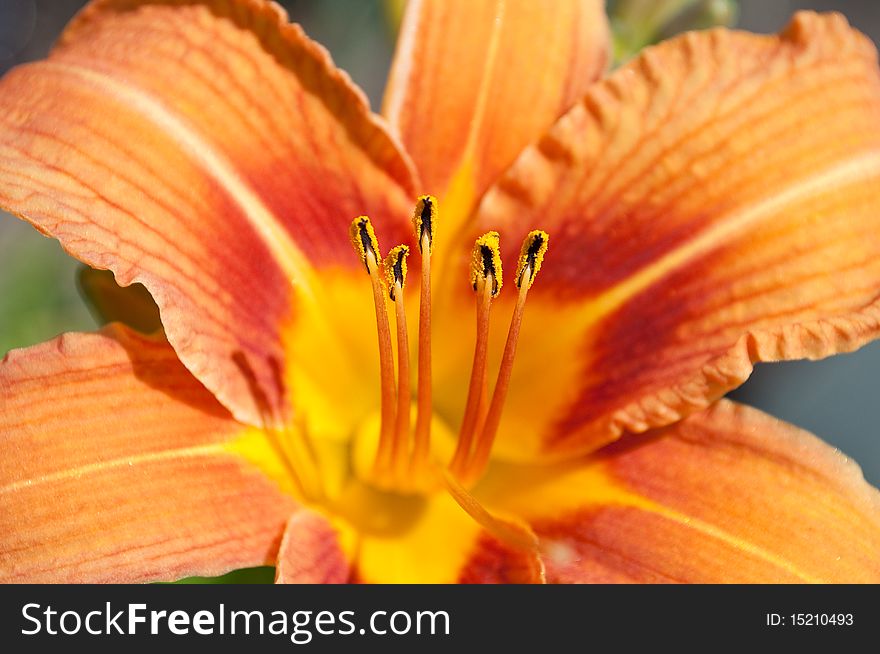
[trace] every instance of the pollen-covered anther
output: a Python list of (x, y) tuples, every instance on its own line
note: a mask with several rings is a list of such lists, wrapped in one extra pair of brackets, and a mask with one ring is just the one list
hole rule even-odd
[(351, 222), (349, 233), (352, 245), (354, 249), (364, 264), (369, 274), (370, 272), (370, 258), (372, 258), (374, 266), (379, 262), (379, 248), (378, 241), (371, 223), (369, 217), (365, 216), (359, 216)]
[(384, 262), (384, 266), (389, 294), (391, 300), (396, 300), (395, 293), (395, 289), (398, 285), (402, 290), (405, 284), (407, 275), (407, 259), (410, 253), (409, 247), (405, 245), (399, 245), (391, 249)]
[(476, 291), (481, 280), (492, 280), (492, 297), (497, 297), (500, 292), (503, 283), (500, 247), (500, 240), (498, 232), (492, 231), (479, 237), (476, 241), (472, 250), (471, 277), (472, 286)]
[(516, 272), (515, 283), (518, 289), (522, 285), (525, 271), (528, 271), (527, 280), (527, 287), (530, 288), (540, 269), (549, 243), (549, 236), (546, 232), (539, 230), (532, 230), (527, 236), (523, 242)]
[(438, 207), (436, 198), (431, 195), (424, 195), (419, 197), (414, 210), (412, 219), (416, 238), (420, 251), (425, 255), (425, 244), (426, 242), (429, 256), (432, 252)]

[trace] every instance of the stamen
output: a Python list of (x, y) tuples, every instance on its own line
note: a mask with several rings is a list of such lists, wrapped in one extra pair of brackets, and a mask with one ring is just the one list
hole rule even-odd
[(503, 284), (499, 236), (497, 232), (490, 232), (477, 239), (472, 252), (471, 281), (476, 294), (476, 307), (477, 333), (470, 381), (465, 411), (460, 430), (457, 447), (450, 466), (453, 474), (458, 475), (469, 457), (475, 433), (481, 428), (488, 400), (487, 356), (491, 300), (498, 295)]
[(390, 465), (393, 444), (394, 428), (394, 364), (389, 323), (378, 263), (379, 245), (368, 216), (360, 216), (353, 221), (350, 228), (350, 235), (352, 244), (365, 266), (371, 282), (375, 305), (380, 364), (381, 402), (380, 413), (381, 417), (380, 436), (375, 465), (379, 474)]
[(410, 413), (411, 394), (409, 364), (409, 353), (407, 327), (403, 289), (406, 281), (407, 269), (406, 260), (409, 254), (409, 246), (399, 245), (391, 250), (385, 260), (384, 264), (390, 297), (395, 302), (398, 354), (398, 383), (395, 436), (392, 448), (391, 459), (392, 471), (403, 484), (409, 453)]
[(523, 243), (517, 269), (515, 283), (519, 290), (518, 298), (511, 321), (499, 371), (491, 402), (484, 425), (475, 444), (473, 457), (465, 467), (462, 479), (467, 484), (474, 483), (484, 472), (500, 423), (501, 416), (509, 386), (527, 295), (539, 270), (548, 247), (549, 236), (543, 231), (536, 230), (529, 233)]
[[(379, 258), (379, 245), (368, 216), (361, 216), (352, 222), (350, 230), (351, 241), (369, 276), (374, 297), (380, 362), (381, 402), (379, 443), (372, 461), (372, 447), (360, 449), (368, 458), (354, 457), (353, 461), (373, 465), (371, 473), (359, 466), (368, 479), (385, 489), (408, 494), (433, 489), (439, 473), (429, 459), (432, 415), (431, 291), (431, 262), (437, 214), (436, 198), (422, 195), (414, 209), (413, 223), (421, 255), (421, 278), (416, 425), (412, 439), (410, 432), (411, 389), (408, 333), (404, 296), (409, 248), (403, 244), (393, 248), (383, 262)], [(477, 334), (467, 399), (456, 450), (449, 465), (449, 474), (466, 486), (475, 483), (484, 472), (498, 431), (508, 391), (528, 293), (542, 265), (550, 239), (545, 232), (537, 230), (529, 233), (522, 245), (514, 280), (518, 293), (495, 385), (490, 401), (487, 378), (489, 329), (492, 300), (500, 294), (503, 282), (499, 234), (490, 231), (476, 240), (472, 251), (471, 280), (476, 296)], [(396, 387), (393, 352), (385, 292), (395, 304), (398, 359)], [(376, 435), (372, 426), (367, 429), (370, 439)], [(380, 276), (380, 268), (384, 268), (385, 280)], [(303, 486), (315, 487), (304, 479)], [(372, 440), (356, 440), (368, 444)]]
[(427, 462), (430, 444), (430, 430), (432, 414), (431, 325), (431, 259), (437, 214), (437, 200), (432, 196), (426, 195), (419, 198), (413, 214), (413, 224), (421, 255), (421, 275), (418, 362), (417, 413), (414, 450), (412, 465), (413, 474), (417, 475)]

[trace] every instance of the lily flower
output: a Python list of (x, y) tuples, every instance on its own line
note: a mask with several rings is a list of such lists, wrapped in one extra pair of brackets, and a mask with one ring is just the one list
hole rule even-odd
[[(94, 269), (111, 271), (120, 287), (143, 284), (157, 304), (163, 328), (147, 336), (121, 323), (9, 353), (0, 366), (0, 580), (98, 582), (167, 580), (270, 563), (279, 582), (879, 582), (880, 496), (849, 460), (813, 436), (753, 409), (720, 398), (747, 378), (755, 362), (821, 357), (858, 348), (880, 332), (880, 73), (874, 46), (837, 14), (798, 13), (780, 35), (760, 36), (725, 29), (688, 33), (651, 47), (604, 79), (610, 39), (601, 1), (559, 0), (551, 8), (526, 0), (419, 0), (408, 5), (380, 117), (346, 75), (273, 4), (254, 0), (97, 0), (72, 22), (47, 60), (15, 68), (0, 83), (0, 206), (27, 221)], [(125, 290), (95, 284), (98, 305)]]

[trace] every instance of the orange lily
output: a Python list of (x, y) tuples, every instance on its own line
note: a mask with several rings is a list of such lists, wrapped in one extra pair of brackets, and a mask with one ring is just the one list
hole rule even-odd
[[(121, 324), (9, 353), (0, 367), (0, 578), (7, 581), (148, 581), (272, 563), (281, 582), (720, 581), (880, 581), (880, 497), (853, 464), (812, 436), (759, 412), (718, 398), (747, 378), (755, 361), (821, 357), (856, 348), (878, 335), (880, 280), (880, 133), (880, 75), (873, 45), (837, 15), (798, 14), (780, 36), (759, 36), (723, 30), (687, 34), (651, 48), (603, 80), (609, 37), (600, 0), (566, 0), (545, 11), (529, 0), (409, 3), (380, 119), (343, 72), (274, 5), (256, 0), (97, 0), (74, 19), (48, 60), (15, 69), (0, 82), (0, 206), (30, 222), (92, 268), (111, 270), (120, 286), (143, 283), (157, 303), (165, 331), (146, 337)], [(417, 262), (419, 284), (406, 284), (407, 253)], [(384, 257), (379, 244), (404, 244)], [(477, 333), (462, 328), (476, 311)]]

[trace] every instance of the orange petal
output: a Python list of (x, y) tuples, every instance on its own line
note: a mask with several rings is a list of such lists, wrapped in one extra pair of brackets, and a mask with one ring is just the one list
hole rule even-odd
[(255, 468), (226, 449), (245, 429), (186, 371), (165, 341), (148, 339), (120, 326), (110, 326), (98, 334), (70, 334), (32, 348), (10, 352), (0, 365), (0, 537), (0, 580), (7, 582), (131, 582), (174, 579), (194, 575), (216, 575), (232, 569), (273, 563), (285, 523), (295, 503)]
[(583, 94), (589, 83), (600, 76), (608, 60), (609, 36), (603, 1), (595, 0), (563, 0), (554, 2), (552, 10), (530, 0), (487, 0), (479, 3), (465, 0), (413, 0), (407, 7), (384, 102), (384, 113), (416, 161), (426, 191), (441, 198), (443, 223), (437, 233), (440, 239), (453, 235), (478, 197), (505, 167)]
[(350, 576), (349, 564), (340, 543), (338, 534), (330, 522), (319, 513), (309, 509), (299, 509), (292, 516), (288, 522), (280, 547), (276, 567), (276, 583), (293, 584), (345, 583)]
[[(722, 30), (689, 34), (657, 46), (591, 89), (584, 101), (561, 119), (535, 148), (529, 148), (482, 203), (477, 230), (501, 227), (503, 242), (514, 243), (536, 225), (550, 232), (554, 242), (531, 296), (520, 347), (500, 448), (584, 452), (616, 438), (624, 430), (637, 432), (670, 423), (705, 406), (745, 380), (756, 361), (822, 357), (854, 349), (876, 337), (880, 323), (880, 196), (876, 193), (880, 179), (880, 79), (874, 46), (837, 14), (800, 13), (780, 36), (758, 36)], [(512, 443), (521, 434), (531, 442)], [(541, 385), (532, 381), (541, 370)]]
[(541, 540), (548, 580), (560, 582), (686, 582), (713, 583), (824, 582), (843, 583), (880, 582), (880, 493), (866, 483), (857, 465), (812, 435), (751, 408), (723, 400), (707, 410), (661, 431), (621, 441), (580, 462), (545, 468), (510, 467), (493, 471), (481, 493), (530, 522)]
[(536, 552), (513, 547), (508, 543), (499, 540), (484, 532), (480, 536), (458, 578), (456, 583), (465, 584), (542, 584), (545, 580), (544, 565)]
[(41, 231), (59, 239), (70, 253), (93, 267), (112, 270), (121, 286), (141, 281), (157, 301), (169, 340), (184, 363), (238, 418), (254, 424), (277, 418), (285, 409), (280, 370), (285, 363), (279, 330), (298, 311), (292, 307), (293, 288), (308, 289), (313, 283), (313, 265), (358, 267), (347, 243), (347, 226), (352, 217), (366, 212), (382, 217), (383, 228), (409, 233), (408, 218), (415, 192), (409, 163), (368, 108), (362, 93), (332, 63), (324, 50), (291, 25), (277, 5), (251, 0), (104, 0), (90, 4), (69, 27), (47, 61), (16, 68), (0, 82), (0, 206), (32, 222)]

